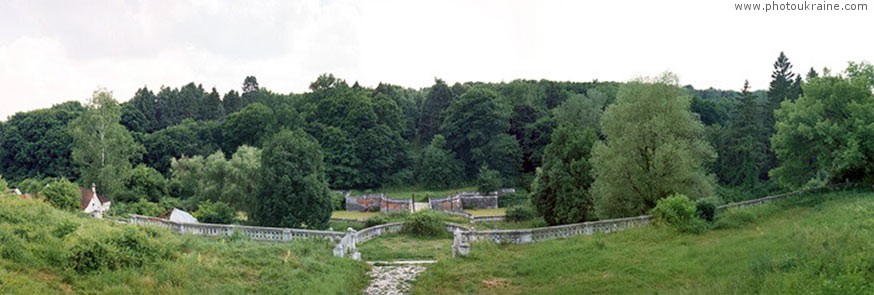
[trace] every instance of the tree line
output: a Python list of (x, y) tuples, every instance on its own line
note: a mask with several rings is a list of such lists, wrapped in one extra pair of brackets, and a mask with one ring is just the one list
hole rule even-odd
[(204, 203), (210, 212), (248, 212), (250, 222), (267, 225), (325, 227), (331, 208), (339, 206), (327, 193), (331, 189), (363, 189), (396, 186), (446, 188), (477, 183), (478, 178), (498, 179), (498, 184), (531, 192), (531, 203), (550, 225), (644, 213), (659, 199), (678, 192), (697, 198), (713, 196), (734, 200), (789, 188), (840, 181), (865, 179), (871, 175), (868, 137), (866, 103), (871, 99), (872, 67), (866, 63), (853, 63), (841, 74), (809, 72), (804, 78), (793, 72), (790, 61), (782, 52), (773, 66), (772, 81), (767, 91), (751, 91), (747, 82), (739, 91), (680, 87), (674, 75), (628, 82), (570, 82), (518, 80), (507, 83), (457, 83), (450, 85), (439, 79), (423, 90), (381, 83), (373, 89), (326, 74), (318, 77), (305, 93), (277, 94), (259, 85), (255, 77), (246, 77), (240, 89), (221, 94), (190, 82), (179, 88), (162, 87), (156, 92), (141, 87), (128, 102), (118, 103), (109, 91), (98, 90), (86, 104), (67, 102), (50, 108), (15, 114), (0, 125), (0, 173), (12, 183), (35, 191), (54, 177), (68, 179), (85, 186), (93, 183), (131, 212), (151, 212), (174, 206), (197, 210)]

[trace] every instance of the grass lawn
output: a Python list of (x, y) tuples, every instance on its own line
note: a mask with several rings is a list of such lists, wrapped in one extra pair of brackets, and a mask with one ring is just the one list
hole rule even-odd
[(378, 212), (367, 212), (345, 211), (333, 211), (331, 217), (331, 218), (346, 219), (363, 221), (373, 216), (378, 214)]
[(332, 256), (332, 243), (322, 240), (299, 240), (287, 243), (257, 242), (242, 237), (214, 238), (180, 235), (158, 228), (120, 224), (107, 220), (99, 220), (55, 209), (42, 201), (22, 200), (16, 196), (0, 195), (0, 294), (277, 294), (358, 294), (367, 284), (367, 263)]
[(757, 207), (728, 211), (720, 214), (714, 229), (699, 235), (680, 234), (670, 228), (649, 226), (614, 233), (555, 240), (526, 245), (498, 245), (486, 242), (473, 244), (470, 257), (459, 259), (442, 259), (421, 275), (414, 284), (414, 293), (433, 294), (647, 294), (655, 293), (676, 294), (791, 294), (806, 293), (843, 294), (874, 294), (874, 195), (868, 191), (844, 191), (801, 196)]
[(429, 195), (433, 198), (441, 198), (450, 196), (459, 192), (470, 191), (476, 191), (476, 187), (468, 187), (439, 190), (431, 190), (419, 188), (408, 187), (406, 188), (394, 188), (376, 189), (364, 191), (352, 190), (352, 196), (357, 196), (367, 194), (379, 193), (383, 192), (386, 193), (387, 197), (394, 199), (409, 199), (415, 196), (415, 201), (420, 202), (427, 201)]
[(505, 216), (506, 214), (506, 208), (497, 208), (493, 209), (469, 209), (463, 210), (467, 213), (471, 214), (476, 217), (485, 216)]
[(452, 238), (421, 238), (403, 234), (390, 234), (369, 241), (359, 245), (357, 247), (362, 256), (362, 260), (372, 261), (403, 260), (441, 260), (451, 258), (451, 252)]

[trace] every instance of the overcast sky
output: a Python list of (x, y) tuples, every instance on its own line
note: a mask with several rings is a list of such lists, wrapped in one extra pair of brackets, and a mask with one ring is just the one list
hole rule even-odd
[(874, 24), (874, 0), (838, 0), (830, 3), (868, 3), (869, 11), (813, 12), (736, 12), (732, 4), (757, 0), (677, 1), (400, 1), (197, 1), (162, 0), (94, 1), (0, 1), (0, 120), (20, 111), (42, 108), (67, 100), (84, 101), (98, 86), (110, 89), (121, 102), (131, 98), (138, 87), (180, 86), (191, 81), (223, 93), (240, 87), (245, 76), (254, 74), (262, 86), (279, 93), (302, 92), (322, 72), (373, 87), (381, 81), (413, 88), (430, 86), (436, 76), (450, 83), (469, 81), (508, 82), (518, 78), (582, 81), (621, 81), (668, 71), (678, 74), (682, 83), (704, 88), (738, 89), (747, 78), (755, 89), (766, 89), (772, 64), (781, 50), (786, 52), (797, 72), (806, 73), (809, 67), (843, 69), (848, 61), (874, 60), (874, 41), (871, 29)]

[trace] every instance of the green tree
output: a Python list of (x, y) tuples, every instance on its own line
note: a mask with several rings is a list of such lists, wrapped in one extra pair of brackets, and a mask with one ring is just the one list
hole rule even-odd
[(478, 191), (482, 194), (488, 194), (496, 191), (502, 187), (503, 185), (502, 177), (498, 171), (490, 169), (486, 166), (482, 166), (479, 170), (477, 177), (477, 187)]
[(74, 179), (78, 178), (78, 171), (71, 158), (73, 140), (67, 130), (67, 125), (81, 114), (85, 109), (77, 102), (69, 102), (52, 106), (52, 108), (18, 113), (9, 118), (0, 129), (0, 172), (12, 182), (17, 182), (26, 178), (63, 177)]
[(268, 127), (273, 121), (274, 112), (268, 107), (260, 103), (253, 103), (245, 107), (239, 112), (229, 115), (224, 122), (222, 126), (225, 142), (224, 150), (228, 152), (236, 151), (236, 148), (242, 145), (260, 146), (262, 140), (265, 139), (269, 132)]
[(768, 152), (763, 165), (763, 171), (767, 171), (772, 169), (777, 166), (777, 159), (774, 151), (769, 142), (770, 137), (776, 132), (774, 111), (780, 108), (782, 102), (788, 100), (795, 100), (801, 92), (800, 87), (800, 83), (796, 83), (795, 78), (796, 74), (792, 72), (792, 65), (784, 53), (780, 52), (777, 61), (773, 64), (772, 80), (769, 85), (769, 89), (767, 93), (768, 101), (763, 110), (763, 116), (762, 120), (765, 131), (761, 135), (761, 140), (768, 145)]
[(505, 133), (509, 128), (508, 113), (498, 104), (499, 98), (495, 91), (481, 87), (476, 87), (469, 90), (451, 104), (449, 108), (445, 111), (442, 128), (442, 133), (446, 137), (447, 145), (465, 165), (466, 176), (475, 176), (478, 168), (484, 166), (494, 167), (503, 177), (518, 175), (519, 157), (511, 158), (519, 155), (519, 148), (515, 141)]
[(705, 171), (704, 164), (716, 158), (713, 149), (704, 139), (704, 126), (690, 110), (691, 97), (682, 94), (676, 83), (676, 77), (668, 74), (650, 83), (635, 80), (620, 87), (615, 103), (607, 107), (601, 119), (601, 128), (606, 139), (594, 145), (592, 153), (592, 161), (595, 178), (592, 189), (593, 194), (596, 198), (595, 207), (601, 217), (633, 216), (645, 213), (655, 205), (658, 200), (674, 193), (680, 193), (695, 198), (709, 196), (713, 190), (713, 178)]
[(220, 123), (213, 121), (194, 121), (189, 119), (184, 121), (180, 124), (171, 126), (153, 133), (144, 135), (142, 141), (147, 151), (143, 158), (143, 162), (162, 173), (168, 173), (170, 166), (170, 159), (183, 156), (208, 155), (220, 148), (219, 146), (222, 129)]
[(216, 120), (220, 119), (224, 117), (224, 111), (221, 99), (218, 93), (214, 87), (211, 92), (203, 97), (198, 107), (198, 114), (197, 118), (200, 120)]
[(419, 124), (418, 133), (420, 137), (419, 139), (421, 143), (430, 142), (434, 135), (438, 133), (442, 125), (443, 117), (443, 112), (451, 103), (455, 97), (452, 91), (444, 81), (440, 79), (435, 79), (435, 83), (430, 88), (422, 106), (421, 115), (419, 119)]
[(139, 198), (145, 198), (153, 202), (156, 202), (167, 195), (167, 189), (168, 181), (156, 170), (143, 164), (141, 164), (133, 168), (126, 182), (127, 191)]
[(432, 140), (430, 145), (423, 151), (419, 176), (420, 181), (426, 188), (433, 189), (437, 189), (448, 188), (457, 185), (463, 172), (463, 165), (454, 158), (454, 154), (446, 149), (446, 141), (444, 137), (438, 134)]
[(201, 180), (202, 194), (199, 199), (202, 201), (208, 200), (215, 201), (220, 201), (225, 203), (229, 202), (232, 196), (228, 190), (230, 178), (232, 173), (230, 165), (221, 151), (218, 151), (208, 156), (205, 160), (204, 168)]
[(862, 83), (833, 76), (823, 76), (809, 81), (804, 86), (804, 95), (795, 101), (786, 101), (776, 113), (777, 121), (777, 131), (771, 139), (771, 143), (781, 164), (771, 171), (771, 176), (787, 187), (818, 186), (832, 181), (859, 180), (874, 173), (874, 117), (869, 110), (874, 109), (874, 99), (869, 88)]
[(124, 104), (125, 108), (122, 117), (122, 124), (133, 132), (153, 132), (159, 129), (157, 120), (158, 111), (157, 98), (153, 92), (146, 87), (137, 90), (133, 98)]
[(745, 81), (738, 103), (736, 113), (724, 134), (726, 143), (721, 151), (716, 165), (718, 177), (727, 185), (750, 187), (758, 183), (763, 172), (767, 173), (763, 164), (767, 157), (767, 142), (762, 141), (763, 127), (760, 120), (761, 108), (753, 95), (750, 91), (749, 82)]
[(260, 149), (253, 147), (244, 145), (237, 149), (229, 162), (230, 170), (229, 175), (229, 179), (226, 183), (226, 190), (230, 197), (228, 199), (231, 206), (239, 210), (253, 213), (259, 200), (257, 197), (258, 191), (258, 184), (261, 174), (261, 161), (262, 153)]
[(70, 211), (75, 211), (79, 209), (80, 192), (76, 185), (63, 178), (52, 182), (40, 191), (40, 195), (45, 198), (48, 203), (60, 209)]
[(532, 191), (531, 195), (532, 203), (548, 224), (552, 225), (574, 223), (593, 219), (593, 209), (594, 201), (591, 195), (590, 190), (594, 179), (591, 173), (592, 166), (590, 162), (592, 145), (598, 140), (593, 128), (579, 128), (560, 125), (552, 135), (552, 141), (546, 148), (544, 155), (544, 165), (538, 171), (532, 184)]
[(171, 176), (169, 185), (172, 196), (185, 199), (193, 198), (197, 199), (202, 196), (203, 188), (202, 182), (205, 162), (203, 156), (186, 157), (184, 156), (180, 158), (172, 158), (170, 167)]
[(133, 137), (120, 123), (120, 107), (109, 92), (100, 90), (95, 92), (86, 107), (86, 111), (78, 118), (70, 124), (70, 133), (73, 139), (72, 155), (74, 162), (79, 165), (83, 183), (94, 183), (107, 195), (111, 196), (122, 191), (126, 180), (131, 170), (131, 162), (140, 158), (144, 148), (134, 141)]
[(231, 90), (223, 97), (222, 102), (223, 109), (226, 114), (231, 114), (237, 112), (243, 108), (243, 102), (238, 92), (234, 91), (235, 90)]
[(199, 204), (197, 209), (192, 215), (200, 222), (204, 223), (223, 224), (232, 224), (235, 220), (235, 212), (227, 203), (221, 202), (204, 201)]
[(258, 224), (268, 226), (299, 227), (320, 229), (326, 227), (331, 214), (331, 202), (325, 175), (323, 156), (318, 144), (313, 138), (300, 130), (292, 131), (285, 130), (278, 133), (268, 140), (262, 153), (262, 171), (260, 181), (260, 201), (254, 217)]

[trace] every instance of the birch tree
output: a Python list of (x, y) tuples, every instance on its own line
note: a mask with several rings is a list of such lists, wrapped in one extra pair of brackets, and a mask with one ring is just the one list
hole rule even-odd
[(124, 181), (132, 169), (131, 161), (140, 158), (144, 148), (135, 141), (127, 129), (120, 124), (121, 114), (121, 108), (110, 92), (103, 90), (96, 90), (86, 105), (86, 111), (78, 118), (70, 123), (69, 132), (73, 139), (72, 158), (80, 169), (82, 184), (96, 184), (100, 193), (111, 196), (122, 191), (124, 187)]

